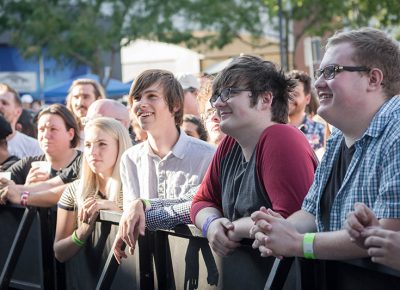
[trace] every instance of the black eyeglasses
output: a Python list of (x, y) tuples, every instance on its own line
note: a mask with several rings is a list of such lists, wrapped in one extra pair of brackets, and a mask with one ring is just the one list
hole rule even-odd
[(363, 66), (341, 66), (336, 64), (326, 65), (323, 69), (319, 69), (315, 71), (314, 72), (314, 76), (315, 80), (319, 79), (319, 78), (322, 74), (325, 80), (330, 80), (335, 78), (336, 74), (342, 72), (342, 71), (357, 72), (369, 72), (370, 68)]
[[(219, 97), (223, 103), (227, 102), (232, 96), (233, 93), (233, 95), (239, 92), (248, 91), (252, 91), (248, 89), (234, 88), (223, 88), (219, 94), (218, 91), (214, 93), (210, 99), (210, 103), (213, 108), (215, 107), (215, 103)], [(251, 93), (248, 95), (251, 96)]]

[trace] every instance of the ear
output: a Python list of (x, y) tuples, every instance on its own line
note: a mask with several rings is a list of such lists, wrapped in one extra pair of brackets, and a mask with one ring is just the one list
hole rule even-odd
[(311, 100), (311, 94), (309, 94), (305, 96), (307, 106), (310, 102)]
[(172, 114), (173, 113), (174, 114), (180, 110), (181, 108), (181, 106), (176, 106), (174, 107), (173, 108)]
[(272, 92), (263, 92), (259, 97), (259, 103), (261, 104), (261, 108), (263, 109), (267, 108), (271, 108), (272, 104), (273, 98)]
[(69, 137), (71, 142), (71, 140), (73, 140), (75, 134), (74, 133), (74, 129), (72, 128), (71, 127), (68, 131)]
[(368, 91), (375, 91), (379, 89), (381, 89), (383, 82), (383, 74), (381, 70), (377, 68), (373, 68), (369, 73), (369, 76)]

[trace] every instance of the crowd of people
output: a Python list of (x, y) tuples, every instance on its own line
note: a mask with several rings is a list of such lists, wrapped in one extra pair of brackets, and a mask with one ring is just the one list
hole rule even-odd
[[(372, 261), (400, 270), (400, 137), (400, 46), (384, 32), (369, 27), (357, 30), (338, 32), (328, 39), (323, 59), (314, 76), (315, 84), (307, 73), (299, 71), (283, 72), (274, 64), (257, 56), (242, 55), (234, 59), (216, 76), (201, 85), (195, 76), (188, 74), (176, 75), (161, 69), (146, 70), (135, 79), (128, 96), (128, 105), (107, 98), (101, 85), (92, 80), (81, 79), (72, 83), (65, 105), (55, 104), (42, 108), (36, 116), (37, 136), (33, 138), (20, 132), (17, 123), (23, 111), (23, 103), (15, 90), (6, 84), (0, 84), (0, 171), (12, 173), (10, 179), (1, 177), (0, 202), (43, 207), (58, 206), (54, 246), (55, 257), (62, 262), (67, 261), (87, 244), (100, 210), (105, 209), (122, 213), (114, 250), (115, 259), (120, 263), (127, 255), (122, 244), (127, 243), (129, 253), (133, 255), (139, 235), (144, 235), (146, 230), (171, 229), (180, 224), (196, 224), (215, 253), (221, 256), (229, 255), (240, 247), (242, 239), (253, 239), (253, 247), (264, 257), (300, 257), (329, 260), (371, 257)], [(320, 106), (315, 110), (316, 99)]]

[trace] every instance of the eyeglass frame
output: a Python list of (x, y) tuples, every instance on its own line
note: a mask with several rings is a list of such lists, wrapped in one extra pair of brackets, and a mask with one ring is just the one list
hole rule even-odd
[(201, 115), (203, 121), (206, 121), (217, 112), (217, 109), (215, 107), (211, 107), (211, 108), (207, 110), (203, 113)]
[[(319, 79), (323, 74), (324, 79), (327, 80), (331, 80), (335, 78), (337, 73), (344, 72), (342, 71), (357, 72), (367, 72), (371, 71), (371, 68), (364, 66), (342, 66), (335, 64), (329, 64), (322, 69), (318, 69), (314, 71), (314, 78), (315, 80)], [(331, 76), (326, 77), (325, 71), (327, 68), (331, 68), (332, 66), (333, 68)]]
[[(252, 93), (257, 92), (261, 92), (261, 90), (254, 90), (242, 88), (235, 88), (229, 87), (221, 90), (219, 93), (215, 92), (211, 97), (209, 101), (212, 108), (215, 108), (215, 102), (220, 98), (223, 103), (225, 103), (231, 98), (231, 94), (232, 92), (235, 93), (241, 92), (248, 91), (250, 92), (249, 97), (252, 96)], [(225, 97), (222, 95), (224, 91), (228, 90), (227, 96)]]

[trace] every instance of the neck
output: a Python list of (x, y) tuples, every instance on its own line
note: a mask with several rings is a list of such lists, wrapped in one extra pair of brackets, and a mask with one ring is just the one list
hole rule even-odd
[(107, 190), (107, 184), (110, 177), (110, 175), (108, 174), (99, 173), (98, 175), (99, 187), (99, 191), (105, 195), (107, 195), (106, 188)]
[(175, 145), (179, 138), (179, 133), (175, 126), (174, 130), (164, 130), (163, 132), (159, 132), (157, 135), (152, 133), (148, 132), (148, 142), (151, 148), (154, 153), (155, 154), (161, 158), (164, 158), (172, 149), (174, 145)]
[(275, 124), (274, 122), (270, 121), (266, 122), (268, 123), (263, 123), (263, 125), (255, 126), (248, 128), (238, 136), (234, 137), (236, 136), (230, 135), (238, 142), (241, 147), (246, 161), (249, 161), (262, 134), (266, 128), (270, 126)]
[(63, 168), (67, 167), (73, 160), (76, 157), (77, 151), (73, 149), (70, 149), (66, 152), (62, 152), (62, 154), (56, 154), (52, 155), (46, 154), (46, 160), (50, 162), (52, 168), (57, 170)]
[(306, 114), (305, 112), (300, 112), (302, 113), (294, 114), (289, 116), (290, 124), (296, 127), (298, 127), (302, 124)]
[(375, 106), (365, 107), (360, 109), (361, 114), (356, 114), (352, 116), (351, 122), (344, 120), (338, 123), (336, 127), (342, 131), (345, 139), (346, 145), (349, 147), (362, 137), (365, 132), (369, 127), (373, 118), (379, 110), (381, 106), (385, 103), (386, 99), (381, 99), (381, 103), (377, 98)]
[(12, 130), (13, 130), (11, 134), (7, 136), (6, 140), (10, 140), (11, 139), (16, 135), (17, 131), (15, 128), (15, 124), (13, 127), (12, 125)]

